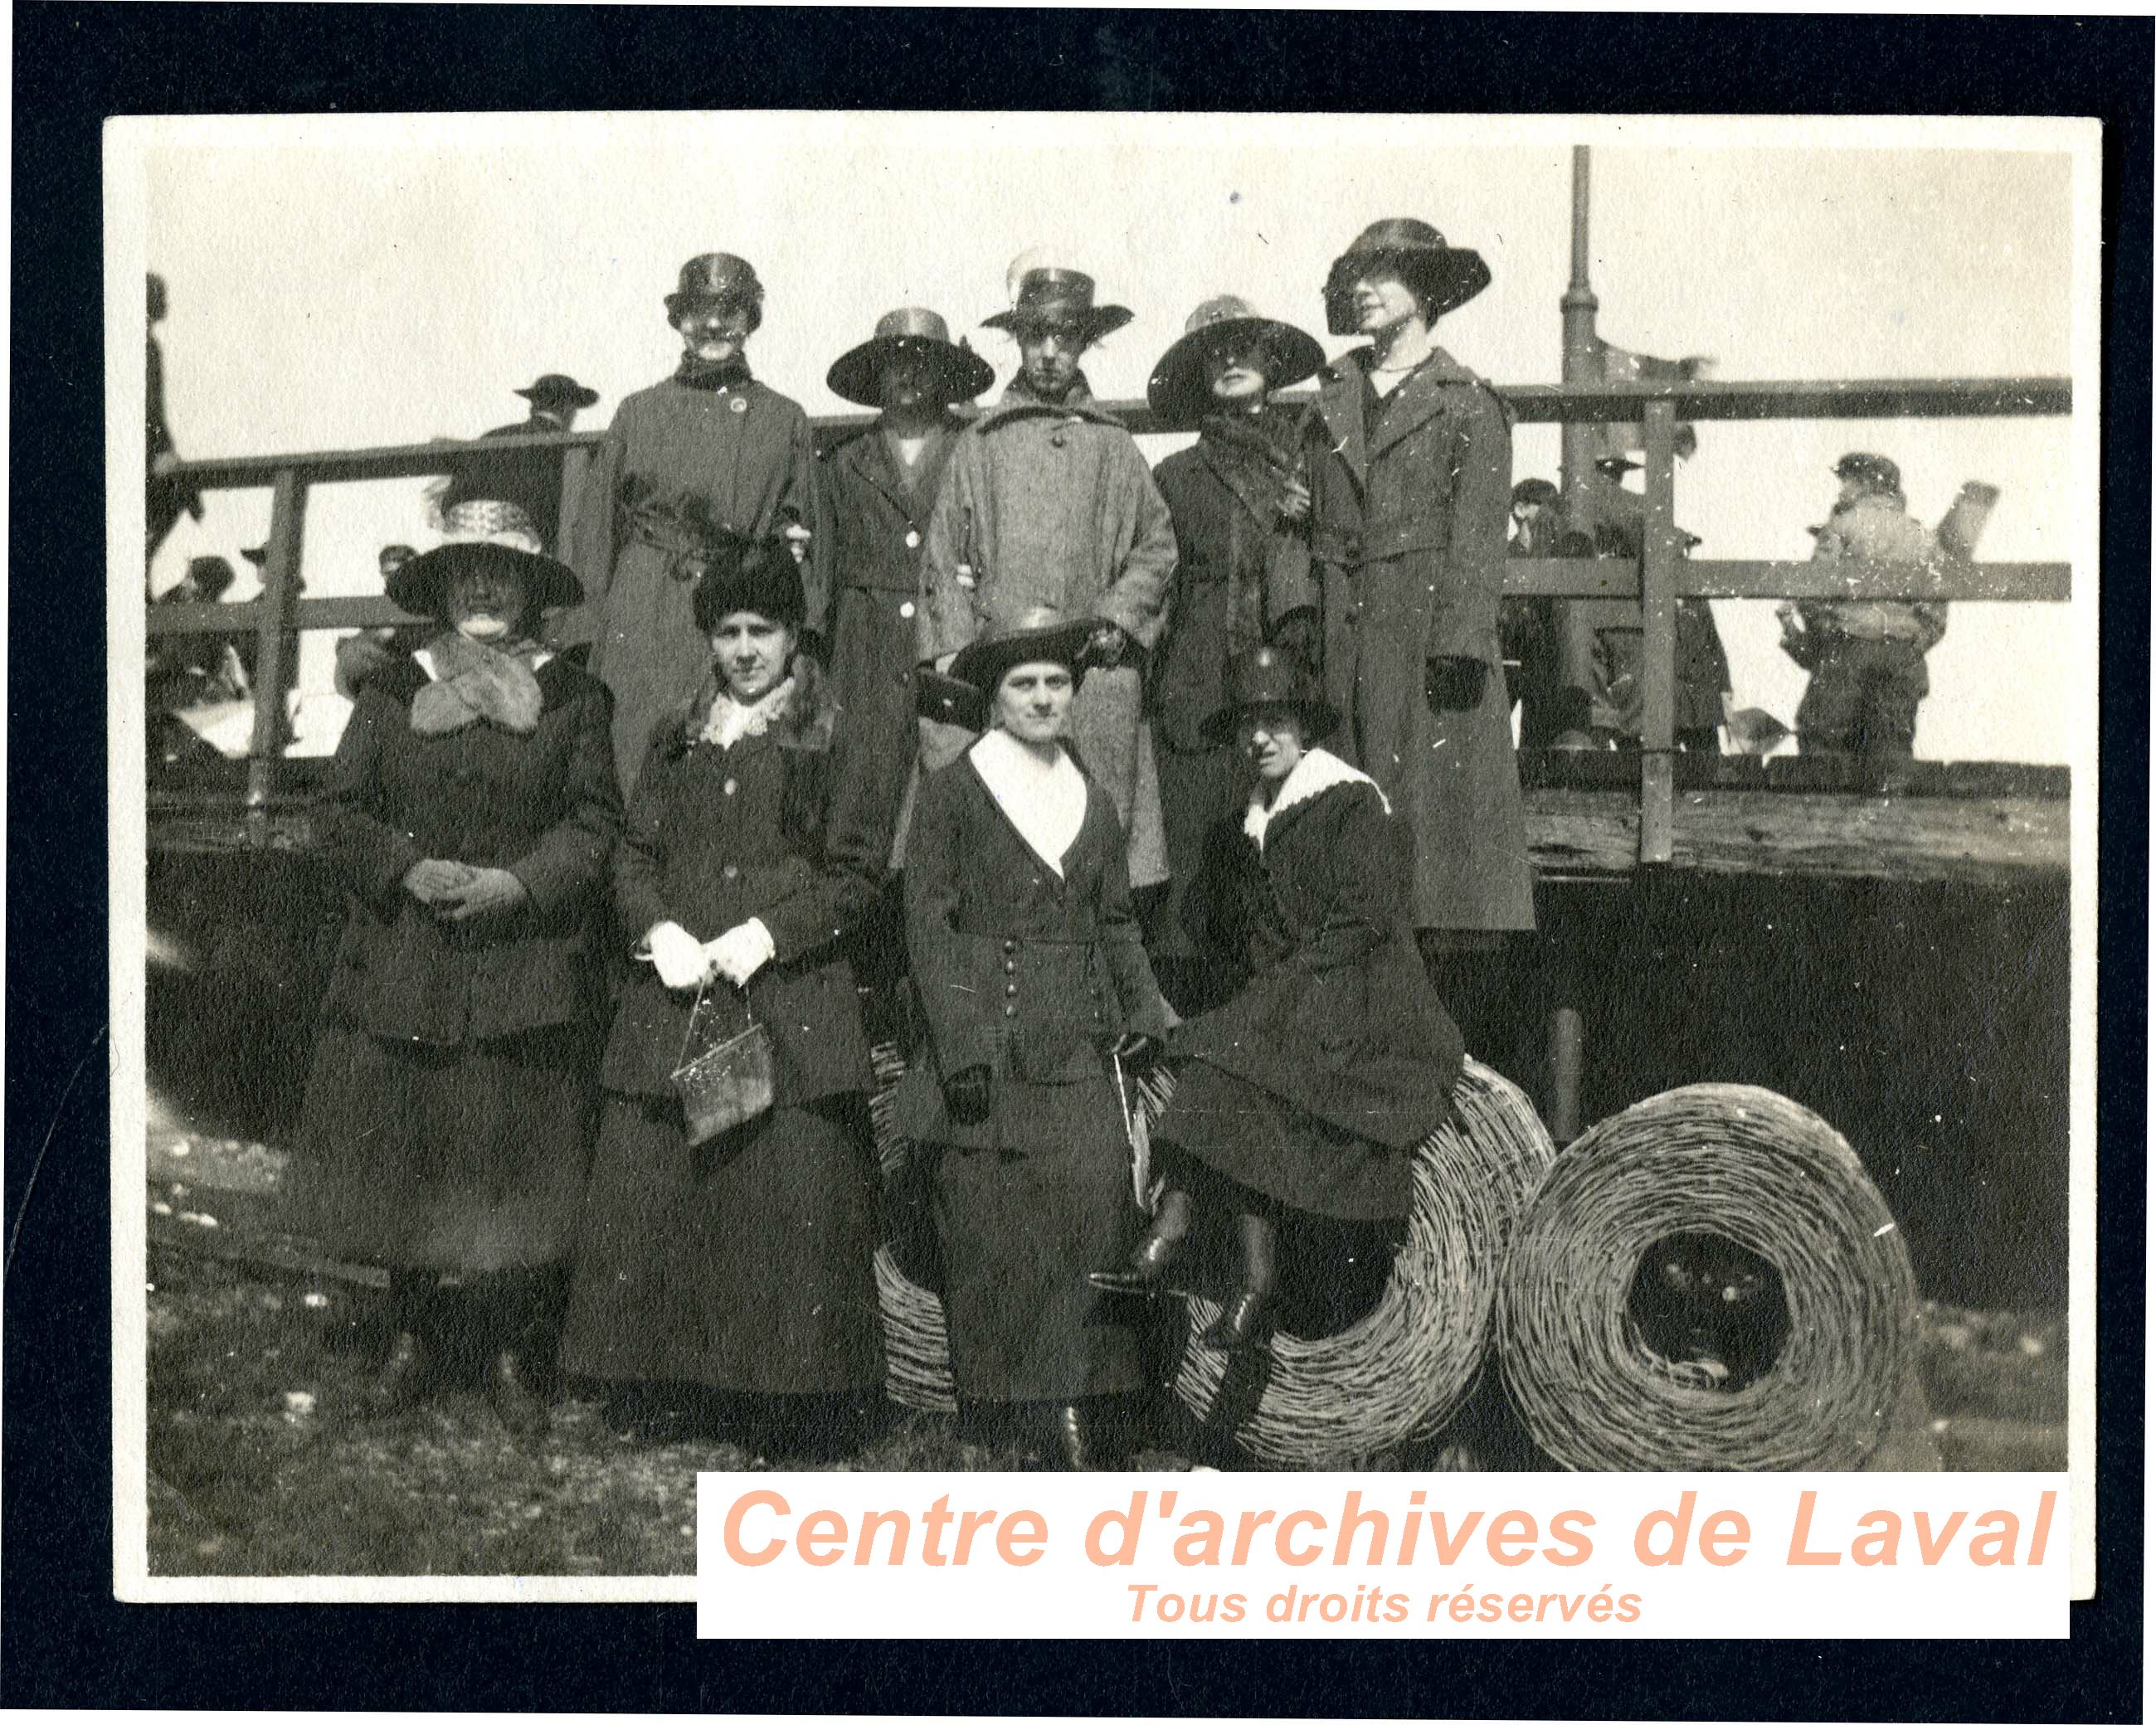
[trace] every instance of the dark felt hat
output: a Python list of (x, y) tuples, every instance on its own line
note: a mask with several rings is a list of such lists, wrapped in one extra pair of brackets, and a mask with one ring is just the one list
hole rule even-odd
[(1357, 333), (1353, 292), (1354, 282), (1375, 265), (1394, 269), (1411, 289), (1429, 302), (1432, 319), (1458, 309), (1484, 290), (1492, 280), (1490, 269), (1480, 253), (1470, 248), (1450, 246), (1439, 229), (1414, 218), (1384, 218), (1368, 226), (1332, 264), (1325, 288), (1329, 332), (1336, 335)]
[(1023, 269), (1014, 288), (1011, 309), (983, 320), (983, 325), (1016, 335), (1042, 327), (1066, 326), (1079, 331), (1089, 344), (1129, 324), (1135, 315), (1127, 306), (1095, 304), (1095, 279), (1085, 273), (1068, 267), (1044, 265)]
[(754, 539), (724, 534), (709, 542), (693, 597), (692, 612), (697, 629), (708, 636), (723, 618), (736, 612), (749, 612), (798, 629), (805, 617), (805, 598), (800, 566), (785, 539), (776, 535)]
[(1085, 648), (1096, 623), (1091, 618), (1070, 618), (1052, 607), (1040, 606), (1025, 612), (1013, 623), (978, 638), (957, 653), (948, 669), (948, 676), (991, 697), (1012, 667), (1043, 661), (1064, 665), (1071, 671), (1075, 683), (1083, 679)]
[(952, 343), (945, 320), (932, 310), (911, 306), (888, 312), (877, 321), (872, 338), (841, 355), (827, 372), (827, 386), (843, 399), (868, 407), (881, 407), (881, 371), (887, 361), (901, 354), (917, 354), (929, 360), (935, 371), (938, 396), (946, 403), (977, 397), (993, 382), (993, 368), (963, 341)]
[(1902, 479), (1897, 464), (1881, 454), (1856, 451), (1841, 456), (1832, 470), (1837, 478), (1856, 480), (1871, 492), (1899, 495), (1902, 491)]
[(475, 497), (451, 504), (442, 511), (443, 543), (403, 563), (386, 581), (387, 596), (407, 612), (441, 616), (449, 578), (466, 570), (491, 566), (514, 573), (523, 583), (530, 605), (547, 610), (579, 603), (584, 596), (578, 579), (566, 566), (542, 552), (542, 542), (528, 514), (516, 504)]
[(666, 297), (665, 305), (670, 320), (690, 306), (711, 303), (743, 305), (751, 311), (751, 330), (760, 325), (764, 290), (751, 264), (733, 254), (716, 252), (696, 256), (680, 267), (675, 291)]
[(565, 374), (546, 373), (538, 377), (531, 385), (513, 392), (540, 407), (558, 406), (583, 408), (593, 405), (599, 398), (598, 392), (583, 385)]
[(1556, 485), (1547, 479), (1532, 477), (1518, 481), (1513, 487), (1510, 499), (1513, 504), (1533, 504), (1548, 507), (1559, 502), (1560, 494)]
[(186, 576), (207, 600), (218, 601), (235, 581), (235, 574), (227, 559), (214, 555), (198, 555), (189, 559)]
[(1279, 706), (1296, 709), (1302, 715), (1306, 742), (1318, 742), (1337, 728), (1338, 715), (1299, 659), (1273, 647), (1263, 646), (1244, 652), (1230, 660), (1224, 670), (1220, 704), (1204, 721), (1200, 734), (1216, 747), (1229, 741), (1243, 717), (1253, 709)]
[(1217, 409), (1209, 376), (1211, 356), (1226, 348), (1251, 359), (1265, 376), (1269, 391), (1289, 386), (1313, 375), (1325, 364), (1324, 351), (1314, 338), (1291, 325), (1260, 315), (1250, 302), (1235, 295), (1220, 295), (1202, 303), (1186, 320), (1185, 334), (1168, 350), (1153, 370), (1146, 392), (1148, 405), (1165, 426), (1185, 428)]

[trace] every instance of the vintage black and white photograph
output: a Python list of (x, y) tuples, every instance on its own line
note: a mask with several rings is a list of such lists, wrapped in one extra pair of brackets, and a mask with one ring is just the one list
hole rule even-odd
[(280, 1599), (346, 1579), (420, 1596), (689, 1597), (699, 1471), (2076, 1472), (2077, 1546), (2092, 1537), (2098, 131), (2092, 121), (1008, 114), (680, 114), (131, 120), (107, 131), (116, 1347), (116, 1563), (129, 1597)]

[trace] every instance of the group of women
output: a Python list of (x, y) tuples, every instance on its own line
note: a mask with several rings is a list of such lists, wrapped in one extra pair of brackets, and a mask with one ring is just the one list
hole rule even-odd
[[(888, 895), (896, 796), (854, 758), (874, 749), (821, 667), (812, 502), (792, 489), (806, 421), (748, 380), (740, 350), (762, 304), (726, 258), (668, 301), (686, 351), (649, 429), (690, 449), (762, 414), (778, 426), (762, 510), (746, 532), (707, 496), (606, 477), (608, 592), (592, 596), (513, 504), (451, 493), (440, 544), (396, 573), (391, 596), (434, 621), (427, 642), (359, 687), (319, 830), (352, 902), (307, 1095), (292, 1194), (302, 1225), (339, 1253), (388, 1267), (394, 1340), (370, 1394), (382, 1412), (410, 1406), (461, 1359), (511, 1431), (542, 1432), (554, 1374), (599, 1383), (623, 1428), (649, 1432), (696, 1402), (793, 1451), (851, 1442), (884, 1380), (874, 1256), (883, 1233), (858, 939)], [(1116, 808), (1069, 741), (1071, 702), (1098, 649), (1097, 620), (1038, 612), (981, 635), (936, 680), (970, 697), (978, 740), (907, 791), (902, 933), (916, 1011), (894, 1118), (927, 1180), (961, 1403), (1010, 1419), (1046, 1465), (1096, 1466), (1129, 1441), (1149, 1314), (1175, 1310), (1209, 1236), (1224, 1248), (1229, 1298), (1199, 1346), (1261, 1349), (1304, 1221), (1386, 1228), (1406, 1213), (1411, 1148), (1445, 1121), (1462, 1047), (1416, 949), (1421, 899), (1479, 878), (1414, 804), (1430, 773), (1492, 773), (1496, 571), (1458, 566), (1486, 538), (1501, 556), (1509, 479), (1502, 410), (1428, 339), (1472, 271), (1410, 222), (1344, 257), (1327, 290), (1335, 320), (1373, 340), (1332, 368), (1314, 421), (1363, 453), (1409, 442), (1454, 514), (1435, 520), (1407, 473), (1312, 472), (1264, 410), (1269, 390), (1310, 374), (1314, 341), (1254, 314), (1195, 319), (1169, 370), (1227, 457), (1210, 468), (1253, 518), (1223, 559), (1188, 505), (1189, 600), (1233, 616), (1208, 661), (1174, 633), (1152, 675), (1189, 659), (1166, 690), (1194, 770), (1170, 797), (1183, 831), (1173, 928), (1224, 980), (1180, 1020), (1150, 964)], [(1166, 1062), (1175, 1084), (1152, 1135), (1155, 1181), (1134, 1182), (1130, 1129), (1139, 1083)], [(743, 1050), (721, 1125), (704, 1119), (684, 1074)], [(570, 616), (597, 617), (589, 669), (550, 646)], [(1297, 555), (1306, 603), (1246, 602), (1242, 587), (1279, 581)], [(1413, 700), (1382, 694), (1369, 667), (1388, 653), (1413, 663)]]

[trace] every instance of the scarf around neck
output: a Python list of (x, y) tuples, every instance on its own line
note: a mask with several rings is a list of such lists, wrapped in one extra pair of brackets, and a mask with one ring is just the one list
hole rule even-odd
[(1295, 441), (1296, 422), (1289, 413), (1269, 405), (1255, 415), (1224, 412), (1208, 415), (1199, 423), (1200, 439), (1224, 479), (1251, 511), (1269, 525), (1281, 519), (1290, 482), (1299, 476), (1301, 463)]
[(543, 702), (535, 671), (546, 650), (536, 642), (517, 636), (492, 645), (475, 641), (451, 629), (437, 635), (422, 648), (434, 677), (413, 695), (409, 721), (413, 731), (424, 735), (445, 735), (483, 721), (514, 734), (528, 735), (536, 729)]
[(789, 675), (753, 703), (742, 704), (723, 688), (714, 695), (699, 740), (728, 750), (746, 737), (762, 735), (786, 713), (796, 688), (796, 678)]
[(738, 354), (730, 360), (716, 362), (701, 361), (684, 351), (673, 380), (691, 388), (713, 391), (743, 384), (752, 378), (746, 356)]

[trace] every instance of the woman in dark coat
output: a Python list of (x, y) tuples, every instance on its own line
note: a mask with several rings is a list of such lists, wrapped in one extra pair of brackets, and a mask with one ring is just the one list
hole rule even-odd
[(1308, 509), (1298, 412), (1268, 404), (1269, 392), (1302, 381), (1323, 366), (1323, 351), (1314, 339), (1288, 325), (1260, 316), (1246, 301), (1224, 295), (1200, 305), (1152, 374), (1147, 399), (1164, 427), (1199, 429), (1199, 443), (1168, 458), (1153, 472), (1172, 518), (1178, 554), (1165, 631), (1152, 655), (1148, 683), (1170, 870), (1169, 890), (1147, 914), (1147, 951), (1182, 1009), (1215, 1003), (1221, 979), (1183, 933), (1180, 905), (1214, 823), (1241, 805), (1246, 777), (1238, 750), (1208, 741), (1203, 729), (1219, 705), (1224, 669), (1231, 658), (1270, 640), (1284, 644), (1317, 668), (1320, 599), (1301, 524)]
[(408, 1405), (431, 1377), (429, 1357), (444, 1340), (483, 1339), (492, 1403), (513, 1430), (533, 1431), (546, 1420), (526, 1368), (552, 1349), (542, 1330), (572, 1242), (585, 1174), (601, 1000), (596, 930), (621, 811), (608, 737), (610, 703), (603, 685), (536, 645), (540, 608), (574, 601), (578, 586), (567, 568), (536, 554), (536, 532), (513, 505), (469, 499), (446, 510), (447, 544), (403, 566), (390, 596), (443, 625), (422, 648), (387, 663), (359, 688), (316, 822), (325, 858), (352, 897), (306, 1095), (294, 1174), (294, 1226), (320, 1238), (334, 1256), (388, 1267), (397, 1337), (374, 1396), (382, 1412)]
[(1408, 1211), (1412, 1148), (1445, 1123), (1463, 1058), (1460, 1035), (1428, 985), (1412, 938), (1404, 865), (1408, 834), (1372, 780), (1316, 745), (1337, 722), (1301, 666), (1276, 649), (1262, 648), (1236, 661), (1209, 735), (1240, 741), (1258, 775), (1242, 820), (1222, 825), (1188, 902), (1194, 922), (1209, 941), (1239, 947), (1250, 980), (1231, 1002), (1183, 1024), (1171, 1046), (1178, 1084), (1153, 1134), (1169, 1182), (1150, 1231), (1123, 1269), (1095, 1275), (1095, 1284), (1115, 1292), (1153, 1292), (1191, 1229), (1196, 1200), (1235, 1216), (1242, 1285), (1205, 1339), (1231, 1349), (1260, 1342), (1276, 1281), (1277, 1236), (1282, 1219), (1300, 1215), (1352, 1223), (1398, 1221)]
[(1334, 265), (1327, 289), (1331, 330), (1373, 339), (1325, 369), (1306, 434), (1311, 470), (1312, 551), (1325, 596), (1324, 687), (1344, 720), (1337, 751), (1374, 779), (1414, 836), (1412, 923), (1432, 952), (1486, 950), (1533, 924), (1533, 883), (1496, 632), (1512, 486), (1509, 413), (1491, 387), (1432, 343), (1432, 325), (1489, 284), (1483, 260), (1417, 220), (1398, 218), (1374, 223)]
[[(590, 597), (560, 633), (565, 643), (591, 642), (590, 668), (613, 691), (616, 766), (626, 787), (642, 763), (654, 724), (680, 709), (709, 669), (707, 644), (692, 624), (692, 595), (704, 545), (716, 533), (753, 537), (783, 531), (798, 545), (811, 545), (818, 515), (812, 430), (800, 406), (751, 377), (744, 347), (761, 321), (763, 290), (749, 264), (727, 253), (707, 253), (683, 265), (677, 291), (666, 298), (668, 319), (684, 340), (684, 356), (674, 376), (624, 398), (597, 451), (564, 554), (583, 578)], [(824, 583), (814, 556), (808, 558), (803, 627), (813, 632), (824, 627)]]
[(1111, 1452), (1112, 1422), (1096, 1419), (1098, 1398), (1127, 1395), (1142, 1386), (1137, 1333), (1087, 1283), (1086, 1270), (1126, 1249), (1137, 1224), (1125, 1108), (1135, 1105), (1122, 1062), (1142, 1062), (1173, 1021), (1147, 965), (1132, 908), (1124, 836), (1107, 796), (1075, 760), (1064, 738), (1091, 622), (1037, 610), (961, 651), (950, 673), (988, 696), (993, 725), (954, 762), (924, 778), (914, 814), (906, 873), (908, 943), (928, 1033), (897, 1093), (896, 1128), (935, 1158), (934, 1193), (953, 1369), (961, 1401), (1045, 1415), (1044, 1452), (1052, 1464), (1081, 1469)]
[[(751, 1414), (827, 1421), (841, 1412), (830, 1398), (856, 1398), (881, 1385), (883, 1365), (873, 1257), (878, 1239), (875, 1165), (865, 1110), (870, 1076), (854, 975), (841, 943), (875, 893), (888, 837), (839, 795), (832, 742), (837, 718), (813, 661), (794, 659), (803, 606), (800, 576), (783, 541), (777, 538), (712, 547), (694, 608), (711, 671), (703, 691), (657, 730), (630, 804), (613, 874), (621, 934), (643, 960), (623, 991), (601, 1074), (604, 1104), (561, 1361), (568, 1372), (604, 1381), (632, 1415), (644, 1389), (688, 1384), (739, 1398), (794, 1398), (742, 1405)], [(721, 1036), (760, 1023), (773, 1043), (773, 1101), (767, 1110), (706, 1143), (691, 1144), (669, 1075), (682, 1063), (694, 1006), (703, 990), (718, 995)]]

